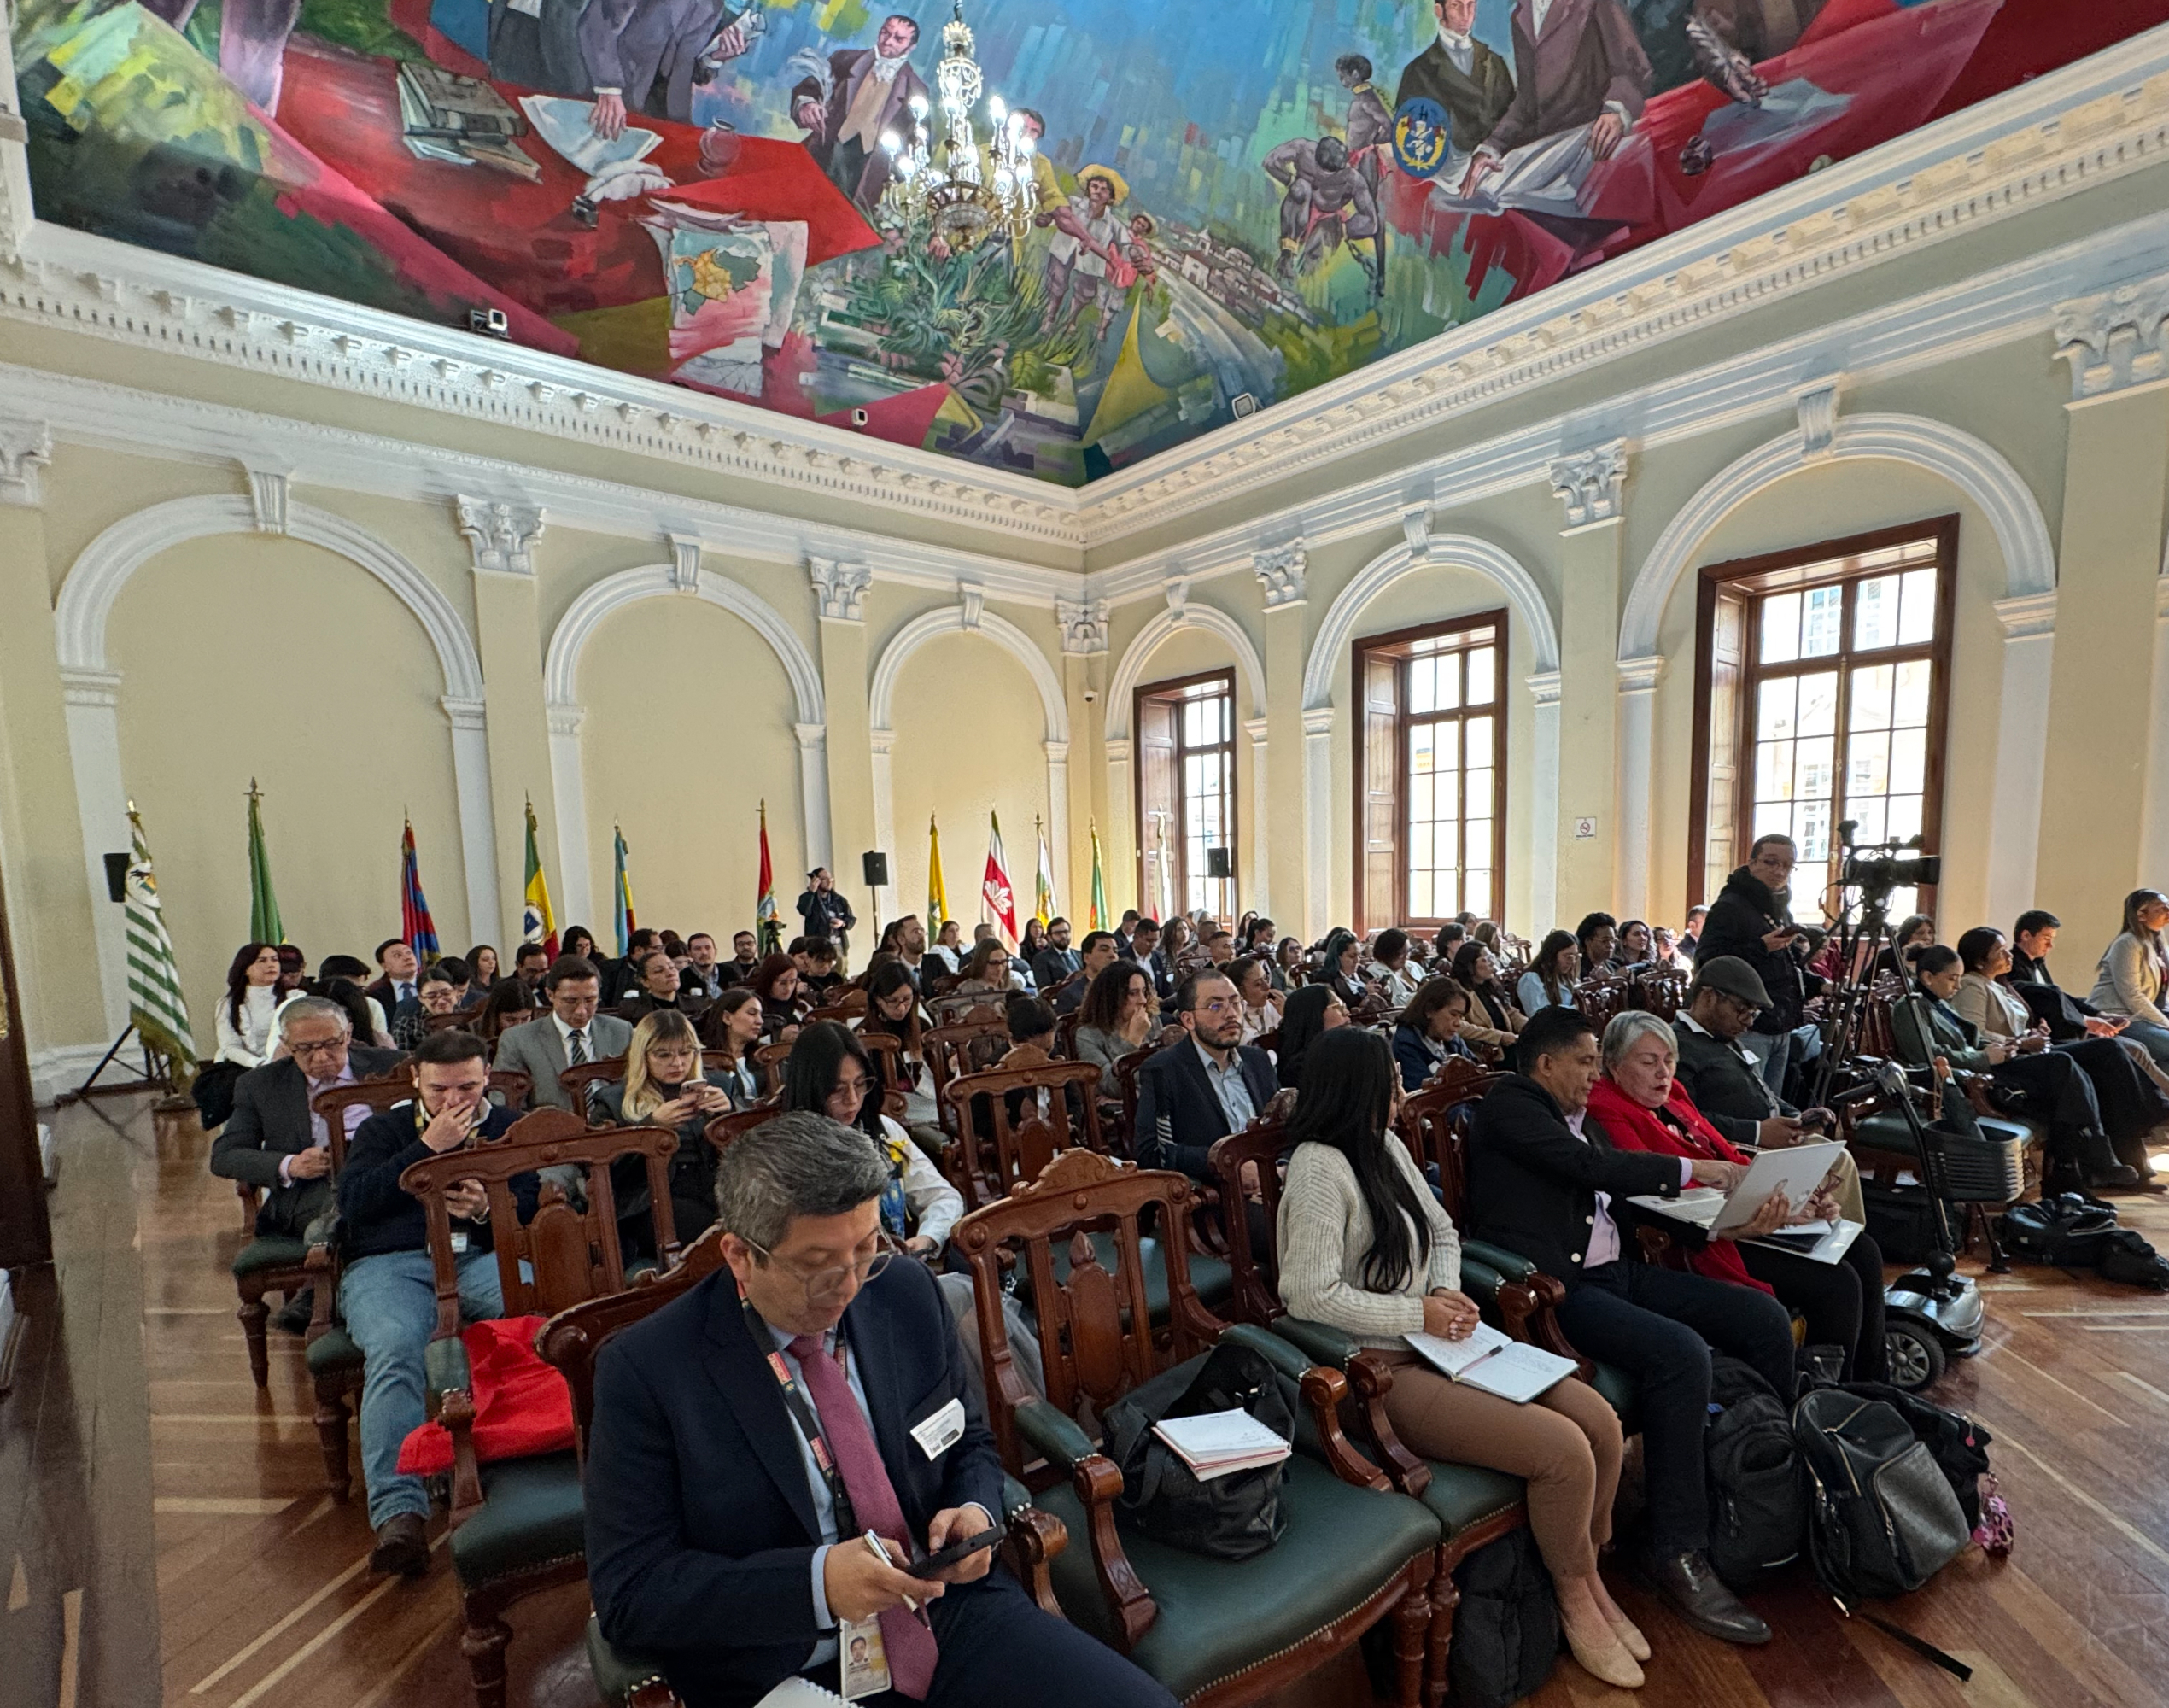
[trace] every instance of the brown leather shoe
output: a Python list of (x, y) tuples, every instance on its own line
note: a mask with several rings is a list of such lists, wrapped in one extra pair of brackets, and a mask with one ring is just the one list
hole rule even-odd
[(369, 1561), (372, 1571), (409, 1577), (424, 1576), (430, 1565), (423, 1517), (411, 1513), (400, 1513), (387, 1520), (376, 1532), (376, 1544)]

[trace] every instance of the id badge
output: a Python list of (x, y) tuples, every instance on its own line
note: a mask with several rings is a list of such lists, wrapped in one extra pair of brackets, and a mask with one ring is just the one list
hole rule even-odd
[(454, 1230), (450, 1232), (450, 1249), (455, 1256), (464, 1255), (468, 1251), (469, 1236), (465, 1231)]
[(886, 1692), (891, 1688), (891, 1678), (878, 1617), (859, 1622), (845, 1622), (839, 1634), (841, 1694), (846, 1701), (855, 1701)]
[(966, 1413), (962, 1401), (952, 1399), (950, 1402), (910, 1429), (913, 1437), (929, 1460), (936, 1459), (961, 1440), (966, 1427)]

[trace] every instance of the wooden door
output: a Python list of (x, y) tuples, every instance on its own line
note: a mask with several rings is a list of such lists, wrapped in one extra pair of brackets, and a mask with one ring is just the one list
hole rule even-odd
[(1400, 917), (1400, 658), (1389, 654), (1365, 652), (1361, 658), (1362, 750), (1360, 814), (1361, 860), (1356, 929), (1360, 932), (1393, 926)]
[(51, 1259), (51, 1243), (20, 1001), (7, 923), (4, 872), (0, 872), (0, 1270), (47, 1262)]
[(1180, 702), (1172, 697), (1140, 697), (1135, 708), (1137, 738), (1139, 884), (1139, 909), (1148, 917), (1160, 917), (1164, 911), (1179, 911), (1184, 907), (1178, 744)]

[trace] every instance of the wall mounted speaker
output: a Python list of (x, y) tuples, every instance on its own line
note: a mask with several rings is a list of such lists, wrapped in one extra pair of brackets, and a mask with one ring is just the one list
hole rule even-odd
[(1225, 880), (1232, 878), (1231, 851), (1224, 845), (1207, 849), (1207, 876), (1216, 880)]
[(862, 871), (863, 881), (868, 887), (885, 887), (890, 883), (887, 855), (881, 851), (867, 851), (862, 856)]

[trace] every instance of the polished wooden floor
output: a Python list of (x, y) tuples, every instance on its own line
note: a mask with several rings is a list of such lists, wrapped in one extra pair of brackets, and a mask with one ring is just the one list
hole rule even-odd
[[(139, 1097), (69, 1108), (56, 1118), (62, 1164), (54, 1207), (58, 1264), (24, 1291), (32, 1319), (0, 1429), (0, 1708), (132, 1708), (160, 1701), (196, 1707), (462, 1708), (469, 1700), (447, 1566), (412, 1584), (371, 1578), (362, 1506), (335, 1507), (325, 1496), (299, 1339), (274, 1335), (269, 1394), (252, 1386), (226, 1264), (243, 1237), (236, 1197), (204, 1167), (209, 1143), (190, 1118), (155, 1117)], [(1978, 1416), (1997, 1437), (1992, 1456), (2019, 1525), (2018, 1550), (2004, 1563), (1967, 1553), (1926, 1591), (1880, 1610), (1975, 1667), (1965, 1687), (1870, 1628), (1845, 1621), (1807, 1579), (1756, 1600), (1779, 1634), (1764, 1649), (1735, 1650), (1685, 1633), (1618, 1574), (1620, 1595), (1657, 1646), (1643, 1705), (1738, 1704), (1746, 1708), (2169, 1708), (2169, 1299), (2049, 1270), (1988, 1279), (1993, 1324), (1981, 1355), (1955, 1366), (1939, 1397)], [(577, 1642), (586, 1601), (577, 1589), (524, 1603), (512, 1613), (512, 1701), (546, 1708), (593, 1702)], [(1563, 1661), (1535, 1702), (1544, 1708), (1631, 1701)], [(1284, 1703), (1341, 1706), (1360, 1699), (1360, 1675), (1342, 1667)], [(2169, 1211), (2127, 1200), (2126, 1220), (2169, 1249)]]

